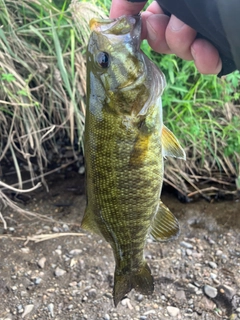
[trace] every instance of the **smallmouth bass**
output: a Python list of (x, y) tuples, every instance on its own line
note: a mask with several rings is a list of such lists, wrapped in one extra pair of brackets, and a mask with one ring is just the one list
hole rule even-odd
[(141, 21), (140, 16), (123, 16), (117, 19), (111, 20), (91, 19), (90, 26), (92, 31), (87, 50), (87, 102), (85, 126), (85, 156), (87, 187), (87, 205), (81, 228), (100, 234), (110, 244), (113, 250), (116, 264), (115, 268), (113, 296), (115, 307), (132, 288), (145, 295), (153, 294), (154, 286), (154, 281), (149, 267), (144, 258), (144, 248), (147, 238), (150, 234), (156, 241), (165, 241), (176, 237), (179, 232), (179, 226), (177, 220), (166, 206), (160, 201), (160, 197), (163, 180), (163, 159), (166, 155), (185, 159), (185, 154), (174, 135), (163, 125), (161, 95), (165, 86), (165, 78), (163, 74), (143, 53), (140, 49), (141, 36)]

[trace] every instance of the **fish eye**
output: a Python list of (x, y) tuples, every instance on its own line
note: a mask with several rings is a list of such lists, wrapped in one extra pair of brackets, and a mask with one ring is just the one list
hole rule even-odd
[(96, 58), (96, 60), (100, 67), (101, 66), (103, 68), (107, 68), (109, 65), (110, 60), (109, 58), (109, 54), (105, 52), (99, 52)]

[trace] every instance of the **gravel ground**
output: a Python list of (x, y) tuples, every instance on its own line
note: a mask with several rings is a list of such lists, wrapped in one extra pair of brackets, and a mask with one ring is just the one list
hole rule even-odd
[[(80, 225), (85, 205), (85, 199), (83, 193), (83, 177), (75, 173), (69, 173), (68, 177), (57, 175), (49, 182), (50, 193), (43, 190), (33, 193), (30, 200), (22, 206), (26, 209), (41, 213), (54, 219), (54, 222), (34, 219), (10, 211), (6, 207), (2, 214), (7, 224), (6, 231), (0, 221), (0, 239), (1, 243), (0, 260), (0, 320), (31, 319), (53, 319), (57, 320), (72, 319), (132, 320), (169, 319), (240, 319), (240, 201), (207, 203), (202, 201), (183, 205), (170, 195), (164, 195), (163, 200), (180, 220), (181, 234), (179, 238), (172, 242), (161, 244), (149, 240), (146, 246), (146, 257), (155, 279), (155, 290), (152, 296), (147, 297), (133, 291), (121, 302), (117, 308), (113, 307), (112, 295), (114, 264), (113, 256), (110, 246), (99, 237), (82, 231)], [(46, 241), (47, 234), (53, 237)]]

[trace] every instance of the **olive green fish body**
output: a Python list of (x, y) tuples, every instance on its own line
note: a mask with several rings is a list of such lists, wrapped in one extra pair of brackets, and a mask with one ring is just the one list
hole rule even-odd
[[(162, 134), (165, 130), (162, 121), (161, 94), (165, 84), (164, 76), (139, 49), (140, 37), (140, 17), (122, 17), (116, 20), (95, 20), (91, 21), (92, 31), (88, 47), (87, 64), (87, 85), (88, 91), (85, 130), (85, 155), (87, 182), (87, 206), (82, 227), (102, 235), (110, 244), (113, 250), (116, 264), (115, 274), (114, 297), (115, 306), (133, 287), (144, 294), (151, 294), (153, 290), (153, 279), (149, 268), (144, 260), (143, 253), (147, 236), (151, 233), (155, 239), (160, 240), (174, 236), (178, 233), (178, 224), (167, 208), (159, 202), (163, 178), (163, 155), (164, 155)], [(164, 211), (158, 216), (160, 208)], [(156, 229), (162, 223), (163, 227)]]

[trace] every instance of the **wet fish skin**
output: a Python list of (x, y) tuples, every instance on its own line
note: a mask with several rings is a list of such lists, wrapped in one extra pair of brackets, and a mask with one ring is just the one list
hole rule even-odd
[(150, 294), (154, 291), (153, 277), (143, 255), (144, 248), (147, 236), (151, 233), (156, 240), (167, 240), (178, 235), (179, 229), (178, 222), (166, 206), (159, 200), (163, 181), (163, 157), (168, 155), (184, 158), (185, 154), (174, 135), (163, 125), (162, 116), (161, 95), (165, 85), (165, 79), (163, 73), (139, 50), (140, 44), (141, 21), (139, 16), (124, 16), (114, 20), (104, 20), (92, 19), (90, 25), (92, 30), (87, 51), (87, 103), (85, 129), (85, 156), (87, 183), (87, 207), (82, 223), (82, 227), (103, 236), (113, 249), (116, 265), (115, 269), (113, 294), (115, 306), (130, 291), (134, 288), (143, 294)]

